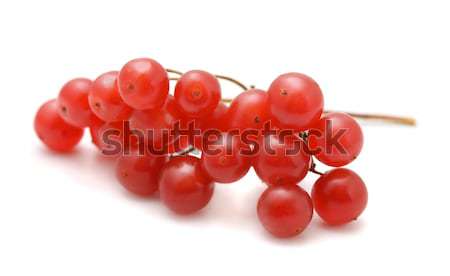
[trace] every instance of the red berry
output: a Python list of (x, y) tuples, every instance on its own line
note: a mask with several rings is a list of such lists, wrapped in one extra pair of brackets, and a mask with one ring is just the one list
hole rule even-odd
[(128, 119), (132, 111), (132, 110), (129, 106), (125, 104), (120, 95), (117, 83), (118, 71), (111, 71), (101, 75), (94, 81), (88, 98), (91, 109), (97, 117), (98, 116), (101, 120), (108, 122), (115, 121), (122, 121)]
[(314, 185), (312, 191), (312, 197), (315, 209), (318, 215), (326, 222), (332, 225), (344, 224), (354, 220), (363, 212), (367, 204), (368, 198), (367, 188), (361, 178), (354, 172), (348, 169), (342, 168), (337, 168), (326, 173), (319, 178)]
[(313, 207), (310, 196), (301, 188), (296, 185), (277, 185), (268, 187), (261, 196), (258, 202), (257, 211), (259, 219), (266, 230), (276, 237), (285, 238), (294, 236), (300, 234), (308, 225), (312, 219), (313, 211)]
[(306, 152), (304, 142), (295, 136), (286, 136), (283, 142), (281, 135), (267, 135), (259, 138), (259, 149), (253, 161), (253, 164), (255, 171), (261, 180), (270, 185), (289, 184), (296, 184), (305, 177), (309, 169), (311, 158)]
[(159, 182), (160, 196), (163, 203), (171, 210), (179, 214), (189, 214), (197, 211), (205, 207), (212, 197), (214, 185), (210, 178), (202, 171), (200, 164), (200, 159), (192, 156), (179, 156), (171, 159), (163, 168), (161, 173)]
[(196, 125), (201, 131), (205, 131), (209, 129), (215, 129), (221, 131), (226, 131), (227, 129), (226, 124), (227, 126), (227, 116), (226, 116), (229, 109), (229, 107), (220, 101), (219, 103), (215, 109), (214, 109), (213, 113), (206, 117), (198, 118), (196, 120)]
[(203, 137), (208, 130), (215, 130), (218, 132), (223, 132), (227, 131), (227, 119), (226, 117), (228, 109), (228, 106), (221, 102), (220, 101), (218, 105), (211, 115), (204, 117), (195, 119), (195, 129), (200, 130), (200, 134), (194, 136), (194, 142), (193, 146), (198, 149), (203, 149)]
[(137, 149), (138, 143), (136, 136), (131, 136), (130, 130), (125, 128), (129, 127), (129, 122), (125, 121), (111, 122), (104, 122), (97, 118), (91, 125), (89, 129), (91, 135), (92, 141), (103, 154), (117, 157), (123, 153), (127, 148), (129, 151)]
[(198, 70), (194, 70), (183, 74), (176, 84), (174, 95), (176, 104), (179, 110), (187, 116), (191, 118), (197, 118), (207, 116), (211, 114), (217, 106), (221, 97), (221, 91), (219, 82), (215, 76), (207, 72)]
[(250, 159), (248, 153), (241, 152), (246, 149), (238, 136), (233, 136), (223, 133), (220, 138), (205, 149), (202, 154), (201, 161), (202, 167), (205, 171), (215, 182), (224, 183), (229, 183), (237, 181), (247, 173), (251, 165)]
[(121, 156), (118, 160), (116, 168), (116, 175), (121, 184), (129, 191), (140, 196), (147, 196), (151, 195), (158, 190), (158, 180), (159, 174), (166, 160), (166, 156), (158, 156), (146, 154), (147, 155), (140, 155), (135, 151), (130, 154)]
[(268, 119), (267, 105), (268, 99), (268, 94), (264, 91), (257, 89), (251, 89), (242, 93), (232, 101), (227, 115), (228, 121), (229, 129), (238, 129), (241, 131), (248, 129), (262, 129), (264, 124)]
[(280, 76), (273, 81), (268, 91), (269, 97), (269, 109), (272, 116), (280, 127), (294, 129), (299, 131), (308, 129), (319, 120), (323, 110), (323, 96), (320, 88), (316, 82), (308, 76), (298, 73), (288, 73)]
[(317, 151), (316, 157), (320, 161), (327, 165), (337, 167), (346, 165), (355, 160), (361, 151), (363, 144), (363, 134), (360, 126), (352, 117), (344, 113), (330, 113), (323, 116), (320, 120), (309, 133), (308, 142), (309, 147), (312, 152)]
[(156, 61), (148, 58), (137, 58), (126, 63), (119, 73), (118, 80), (120, 94), (124, 102), (135, 109), (142, 110), (158, 108), (162, 107), (164, 104), (168, 95), (169, 89), (169, 80), (168, 75), (164, 68)]
[(88, 100), (88, 96), (92, 86), (92, 81), (88, 79), (84, 78), (77, 78), (71, 80), (64, 85), (61, 90), (57, 99), (59, 107), (59, 113), (64, 120), (69, 123), (73, 125), (81, 128), (86, 127), (90, 125), (94, 117), (94, 115), (90, 108)]
[(146, 144), (151, 153), (171, 153), (179, 151), (187, 147), (188, 145), (188, 137), (184, 135), (180, 136), (172, 135), (171, 131), (175, 128), (176, 124), (180, 124), (180, 129), (186, 129), (186, 122), (175, 107), (173, 97), (169, 97), (166, 104), (162, 108), (147, 110), (135, 110), (130, 118), (130, 126), (132, 130), (137, 130), (144, 135), (144, 139)]
[(37, 135), (42, 142), (51, 149), (56, 151), (65, 152), (72, 150), (77, 145), (81, 139), (83, 134), (83, 129), (67, 123), (61, 118), (58, 112), (58, 105), (56, 100), (50, 100), (43, 104), (39, 109), (34, 120), (34, 128)]

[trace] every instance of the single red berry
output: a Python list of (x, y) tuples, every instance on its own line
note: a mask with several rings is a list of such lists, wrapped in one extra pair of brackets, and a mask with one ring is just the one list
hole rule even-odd
[(130, 125), (128, 121), (105, 122), (97, 118), (93, 122), (89, 128), (90, 133), (93, 144), (105, 155), (116, 157), (121, 155), (125, 152), (130, 152), (138, 149), (138, 141), (137, 137), (131, 135)]
[(348, 169), (342, 168), (338, 168), (327, 172), (318, 179), (315, 183), (312, 190), (312, 197), (315, 209), (317, 213), (323, 220), (329, 224), (334, 225), (344, 224), (357, 219), (365, 209), (368, 199), (368, 195), (366, 187), (362, 179), (354, 172)]
[(249, 148), (243, 144), (238, 136), (234, 136), (224, 133), (220, 137), (220, 138), (204, 148), (201, 159), (202, 169), (211, 177), (213, 181), (221, 183), (229, 183), (234, 182), (242, 178), (248, 171), (251, 165)]
[(222, 102), (219, 102), (217, 106), (214, 110), (213, 113), (206, 117), (199, 118), (195, 119), (196, 126), (202, 131), (205, 131), (209, 129), (215, 129), (223, 132), (228, 130), (227, 129), (227, 116), (226, 116), (229, 109), (229, 107)]
[(323, 96), (320, 88), (316, 82), (308, 76), (298, 73), (288, 73), (280, 76), (273, 81), (268, 91), (269, 99), (269, 110), (272, 117), (280, 127), (294, 129), (300, 131), (308, 129), (319, 120), (323, 110)]
[(310, 196), (301, 188), (296, 185), (284, 185), (269, 186), (261, 196), (258, 202), (257, 209), (258, 216), (260, 221), (267, 231), (268, 231), (273, 235), (280, 238), (288, 238), (300, 234), (308, 225), (312, 219), (313, 211), (313, 207)]
[(311, 160), (310, 155), (306, 153), (306, 145), (302, 140), (292, 135), (283, 137), (280, 135), (266, 135), (259, 138), (259, 149), (254, 158), (253, 165), (255, 171), (261, 180), (270, 185), (289, 184), (296, 184), (304, 178), (308, 172)]
[(174, 132), (176, 126), (178, 125), (180, 130), (183, 129), (187, 129), (186, 122), (177, 109), (176, 109), (173, 97), (169, 97), (166, 104), (162, 108), (147, 110), (135, 110), (130, 118), (130, 126), (132, 130), (136, 130), (142, 134), (147, 148), (152, 153), (170, 153), (177, 152), (186, 148), (189, 144), (187, 135), (183, 135)]
[(101, 75), (94, 81), (88, 98), (91, 109), (97, 117), (98, 116), (101, 120), (108, 122), (127, 120), (131, 114), (132, 108), (125, 104), (120, 95), (117, 83), (118, 71), (111, 71)]
[(89, 92), (92, 86), (92, 81), (88, 79), (84, 78), (77, 78), (71, 80), (64, 85), (61, 90), (57, 99), (59, 107), (59, 113), (64, 120), (69, 123), (75, 126), (83, 128), (89, 126), (95, 116), (90, 108), (88, 98)]
[(204, 117), (195, 119), (195, 128), (200, 133), (194, 136), (194, 141), (193, 145), (195, 148), (203, 150), (203, 140), (206, 135), (212, 131), (216, 133), (221, 132), (227, 132), (227, 116), (228, 106), (221, 102), (220, 101), (216, 108), (210, 116)]
[(215, 76), (207, 72), (198, 70), (194, 70), (183, 74), (176, 84), (174, 95), (176, 104), (179, 110), (188, 117), (193, 118), (197, 118), (210, 115), (216, 108), (221, 98), (221, 90), (219, 82)]
[(268, 95), (265, 91), (257, 89), (251, 89), (242, 93), (232, 101), (227, 115), (228, 121), (229, 129), (237, 129), (241, 131), (241, 132), (247, 129), (254, 129), (258, 130), (262, 129), (264, 124), (268, 119), (267, 105), (268, 103)]
[(168, 75), (164, 68), (159, 63), (152, 59), (146, 58), (137, 58), (126, 63), (119, 73), (118, 80), (120, 94), (124, 102), (135, 109), (142, 110), (158, 108), (163, 107), (169, 92), (169, 80)]
[(362, 149), (363, 143), (363, 133), (357, 121), (350, 116), (344, 113), (328, 113), (322, 117), (318, 123), (309, 131), (308, 144), (311, 152), (318, 152), (314, 154), (318, 160), (329, 166), (340, 167), (348, 164), (357, 158)]
[(60, 117), (58, 110), (58, 105), (56, 100), (50, 100), (43, 104), (39, 109), (34, 120), (34, 128), (37, 135), (42, 142), (51, 149), (60, 152), (66, 152), (72, 150), (80, 141), (83, 135), (83, 129), (69, 124)]
[(198, 211), (207, 205), (211, 198), (214, 190), (214, 185), (210, 178), (205, 174), (200, 165), (200, 159), (192, 156), (179, 156), (171, 159), (163, 168), (161, 173), (159, 182), (160, 196), (163, 203), (170, 209), (176, 213), (181, 214), (189, 214)]
[(158, 179), (162, 168), (166, 161), (166, 156), (159, 156), (147, 154), (141, 156), (137, 151), (133, 151), (131, 154), (120, 156), (117, 162), (116, 171), (116, 175), (120, 183), (130, 192), (140, 196), (149, 196), (158, 190)]

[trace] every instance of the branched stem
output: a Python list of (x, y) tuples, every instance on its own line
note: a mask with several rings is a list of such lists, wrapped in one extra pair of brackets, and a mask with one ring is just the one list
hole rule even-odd
[[(416, 120), (411, 117), (407, 117), (391, 115), (377, 114), (372, 114), (349, 112), (343, 112), (355, 118), (366, 120), (376, 120), (396, 124), (412, 126), (416, 126)], [(240, 87), (245, 91), (249, 88), (241, 82), (233, 78), (227, 76), (221, 75), (214, 75), (219, 79), (227, 80), (235, 84)], [(172, 73), (181, 76), (183, 73), (177, 70), (167, 68), (166, 70), (168, 73)], [(223, 98), (221, 102), (227, 103), (231, 103), (234, 99), (227, 98)], [(168, 79), (175, 81), (179, 80), (179, 77), (171, 77)], [(337, 112), (335, 111), (325, 110), (324, 113)], [(254, 88), (254, 85), (249, 87)]]

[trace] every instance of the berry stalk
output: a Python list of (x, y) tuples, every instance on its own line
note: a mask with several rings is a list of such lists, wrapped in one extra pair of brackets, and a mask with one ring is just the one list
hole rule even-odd
[[(341, 111), (355, 118), (365, 120), (381, 121), (387, 123), (402, 125), (411, 126), (416, 126), (417, 122), (416, 122), (415, 118), (410, 117), (382, 114), (362, 113), (356, 112), (349, 112)], [(221, 75), (215, 75), (216, 78), (228, 81), (234, 83), (245, 91), (249, 88), (241, 82), (233, 78), (227, 76)], [(183, 73), (177, 70), (171, 69), (166, 69), (167, 72), (181, 76)], [(224, 98), (220, 100), (225, 103), (230, 103), (234, 100), (229, 98)], [(338, 112), (339, 111), (325, 110), (324, 113)], [(175, 81), (179, 79), (178, 77), (172, 77), (169, 79)], [(250, 86), (250, 88), (254, 88), (254, 86)]]

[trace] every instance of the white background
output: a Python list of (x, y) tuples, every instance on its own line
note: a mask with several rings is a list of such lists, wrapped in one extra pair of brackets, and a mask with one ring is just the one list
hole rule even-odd
[[(0, 275), (164, 275), (235, 275), (239, 274), (298, 275), (360, 275), (390, 273), (448, 274), (449, 226), (449, 186), (448, 112), (450, 87), (450, 9), (446, 1), (274, 1), (270, 4), (263, 1), (124, 1), (120, 4), (113, 1), (1, 1), (0, 3), (0, 78), (2, 131), (0, 136), (2, 148), (0, 191)], [(200, 69), (232, 76), (264, 90), (278, 74), (293, 71), (307, 73), (316, 79), (323, 89), (328, 109), (408, 115), (416, 116), (418, 123), (416, 128), (369, 123), (363, 123), (365, 142), (363, 153), (349, 167), (359, 173), (369, 187), (369, 206), (357, 222), (338, 228), (327, 227), (316, 217), (302, 235), (290, 240), (277, 240), (266, 234), (258, 222), (255, 209), (257, 198), (265, 187), (252, 172), (240, 182), (230, 185), (217, 185), (213, 200), (205, 210), (191, 217), (178, 217), (166, 210), (157, 199), (144, 200), (128, 195), (115, 180), (113, 164), (97, 155), (87, 136), (73, 155), (58, 156), (47, 151), (34, 135), (32, 124), (34, 114), (41, 103), (56, 96), (61, 86), (70, 78), (81, 76), (93, 78), (106, 71), (120, 68), (127, 60), (144, 56), (152, 57), (167, 67), (183, 70)], [(239, 92), (238, 87), (223, 85), (224, 95), (233, 96)], [(316, 177), (311, 175), (301, 185), (309, 191)]]

